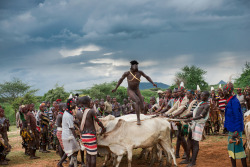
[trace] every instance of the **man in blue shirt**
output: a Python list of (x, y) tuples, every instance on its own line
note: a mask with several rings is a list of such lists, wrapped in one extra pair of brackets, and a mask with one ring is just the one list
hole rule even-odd
[(243, 167), (247, 167), (246, 159), (246, 155), (243, 146), (242, 136), (242, 132), (244, 129), (243, 114), (241, 110), (241, 106), (239, 101), (236, 96), (236, 95), (233, 96), (232, 92), (233, 94), (234, 87), (233, 85), (230, 81), (228, 84), (224, 86), (223, 91), (226, 99), (227, 99), (226, 103), (225, 114), (225, 118), (224, 127), (229, 131), (228, 144), (228, 149), (229, 157), (231, 158), (231, 162), (233, 167), (236, 167), (236, 159), (241, 159), (242, 165)]

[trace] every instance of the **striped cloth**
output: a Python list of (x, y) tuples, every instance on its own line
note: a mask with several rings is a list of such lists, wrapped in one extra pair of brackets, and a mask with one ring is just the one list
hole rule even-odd
[(196, 141), (201, 141), (202, 140), (203, 132), (205, 124), (206, 123), (194, 123), (193, 121), (192, 130), (192, 139)]
[(226, 103), (226, 99), (219, 99), (218, 104), (221, 111), (222, 109), (223, 113), (225, 111)]
[[(234, 159), (239, 159), (246, 158), (246, 156), (245, 151), (243, 146), (243, 142), (242, 138), (240, 138), (240, 142), (237, 146), (236, 143), (231, 143), (230, 145), (229, 140), (232, 138), (233, 132), (229, 132), (228, 141), (228, 149), (229, 157), (232, 157)], [(242, 132), (239, 132), (239, 136), (242, 137)]]
[(43, 114), (42, 115), (42, 125), (48, 126), (49, 124), (49, 119), (47, 115)]
[(97, 142), (96, 135), (88, 133), (84, 134), (82, 134), (81, 137), (82, 143), (88, 154), (92, 155), (96, 155), (97, 153)]
[(53, 111), (52, 113), (51, 108), (48, 112), (48, 116), (51, 123), (53, 120)]
[(62, 139), (62, 128), (59, 129), (59, 126), (57, 129), (57, 137), (59, 141), (61, 148), (64, 150)]

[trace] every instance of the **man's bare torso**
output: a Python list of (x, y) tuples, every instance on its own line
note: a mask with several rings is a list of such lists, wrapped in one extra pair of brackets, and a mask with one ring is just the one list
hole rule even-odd
[[(90, 109), (86, 117), (85, 125), (83, 131), (94, 131), (95, 132), (96, 131), (94, 126), (94, 122), (93, 115), (94, 110), (91, 109), (91, 111)], [(85, 110), (84, 112), (86, 112)]]
[(197, 110), (195, 117), (197, 117), (201, 115), (202, 114), (207, 114), (209, 108), (209, 104), (203, 104), (205, 105), (201, 105)]
[(141, 75), (141, 71), (134, 72), (133, 75), (129, 72), (131, 71), (129, 71), (127, 72), (126, 73), (127, 76), (128, 88), (134, 90), (140, 89), (139, 88), (140, 80), (139, 82)]

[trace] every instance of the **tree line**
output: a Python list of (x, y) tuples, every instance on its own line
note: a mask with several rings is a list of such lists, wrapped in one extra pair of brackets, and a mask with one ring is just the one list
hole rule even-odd
[[(72, 94), (78, 93), (80, 96), (87, 95), (94, 99), (105, 99), (108, 94), (116, 98), (118, 102), (122, 103), (123, 99), (127, 97), (127, 89), (121, 85), (116, 92), (111, 94), (111, 90), (117, 85), (115, 81), (109, 83), (95, 84), (91, 88), (85, 89), (81, 89), (68, 92), (64, 89), (64, 85), (60, 86), (57, 83), (54, 88), (51, 89), (42, 96), (36, 96), (38, 89), (33, 89), (33, 87), (27, 83), (25, 83), (21, 80), (17, 78), (14, 78), (10, 81), (6, 81), (0, 84), (0, 104), (5, 110), (6, 117), (10, 119), (10, 122), (15, 123), (15, 114), (18, 110), (19, 104), (29, 104), (34, 103), (37, 109), (39, 105), (42, 101), (48, 101), (52, 102), (57, 99), (61, 99), (64, 103), (72, 92)], [(171, 85), (170, 89), (177, 87), (183, 81), (185, 85), (185, 88), (190, 89), (196, 90), (197, 83), (200, 86), (201, 90), (210, 90), (210, 87), (206, 81), (205, 82), (204, 76), (207, 72), (199, 67), (192, 65), (194, 66), (187, 66), (183, 67), (180, 71), (176, 73), (173, 86)], [(237, 78), (236, 78), (234, 83), (236, 87), (240, 88), (244, 88), (250, 85), (250, 63), (246, 62), (243, 68), (241, 75)], [(141, 90), (141, 92), (144, 97), (146, 102), (149, 102), (150, 97), (157, 96), (157, 91), (161, 88), (152, 88), (154, 89)]]

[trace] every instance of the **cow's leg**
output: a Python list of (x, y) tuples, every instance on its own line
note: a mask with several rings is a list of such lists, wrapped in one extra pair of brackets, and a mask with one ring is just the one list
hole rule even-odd
[(105, 157), (104, 162), (102, 166), (105, 167), (108, 165), (108, 161), (111, 160), (111, 153), (109, 153), (105, 155)]
[(171, 143), (169, 143), (166, 141), (161, 140), (160, 143), (160, 144), (164, 150), (164, 151), (167, 155), (170, 151), (170, 153), (173, 159), (175, 166), (177, 166), (176, 158), (174, 153), (174, 149), (172, 148)]
[(119, 165), (123, 156), (124, 155), (118, 155), (117, 158), (116, 162), (116, 166), (114, 167), (119, 167)]
[(144, 147), (141, 152), (139, 157), (138, 158), (138, 159), (142, 159), (144, 156), (145, 158), (146, 150)]
[(102, 166), (102, 167), (106, 167), (107, 165), (108, 155), (105, 155), (104, 162)]
[(155, 162), (157, 151), (157, 146), (156, 145), (152, 148), (151, 153), (152, 153), (150, 163), (150, 167), (152, 167)]
[(127, 155), (128, 163), (128, 167), (131, 167), (132, 159), (133, 152), (131, 151), (133, 151), (132, 147), (131, 149), (127, 149)]
[(114, 167), (115, 167), (117, 160), (117, 155), (113, 154), (112, 153), (113, 166)]

